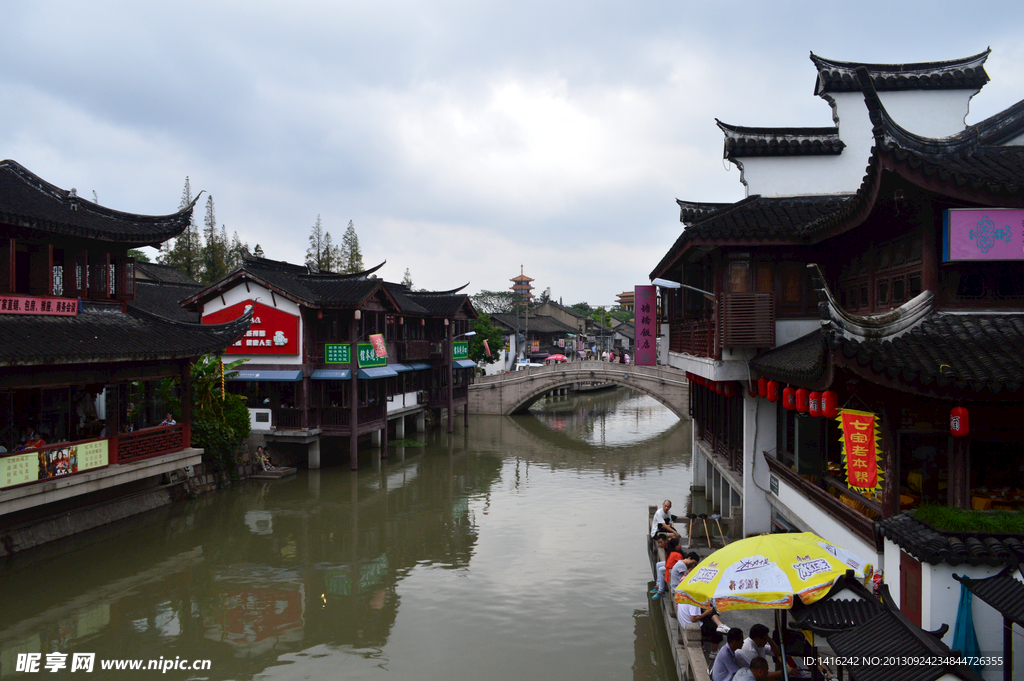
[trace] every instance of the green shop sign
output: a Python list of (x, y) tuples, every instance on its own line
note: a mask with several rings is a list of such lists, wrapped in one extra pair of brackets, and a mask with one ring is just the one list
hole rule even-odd
[(378, 356), (374, 348), (372, 343), (357, 343), (357, 352), (358, 368), (365, 368), (386, 366), (387, 362), (387, 358)]
[(453, 359), (468, 359), (468, 349), (469, 341), (454, 341), (452, 344)]
[(351, 362), (351, 346), (348, 344), (331, 344), (325, 344), (325, 363), (330, 363), (347, 364)]

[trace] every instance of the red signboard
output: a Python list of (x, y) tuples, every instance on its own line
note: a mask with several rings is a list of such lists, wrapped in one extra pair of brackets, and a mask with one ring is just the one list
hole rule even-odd
[(635, 364), (639, 366), (655, 366), (657, 362), (656, 345), (657, 331), (656, 324), (657, 320), (656, 293), (654, 286), (648, 285), (644, 286), (635, 286), (634, 293), (635, 335)]
[(388, 357), (387, 346), (382, 334), (370, 334), (369, 339), (378, 357)]
[(31, 296), (0, 295), (0, 314), (22, 314), (72, 316), (77, 315), (78, 303), (77, 299), (35, 297)]
[(203, 316), (203, 324), (216, 324), (229, 322), (243, 315), (250, 306), (254, 306), (253, 318), (249, 330), (243, 338), (226, 349), (225, 354), (254, 355), (298, 355), (298, 317), (256, 301), (245, 301)]
[(876, 415), (870, 412), (842, 409), (838, 417), (843, 434), (842, 441), (849, 487), (871, 493), (879, 487), (878, 460), (878, 436), (876, 428)]

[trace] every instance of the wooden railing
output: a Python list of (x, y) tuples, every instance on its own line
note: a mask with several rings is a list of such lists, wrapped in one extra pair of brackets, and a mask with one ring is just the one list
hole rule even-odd
[(720, 348), (772, 348), (775, 344), (775, 314), (774, 295), (770, 292), (759, 293), (758, 292), (719, 294), (718, 311)]
[(397, 353), (398, 361), (402, 362), (407, 361), (428, 360), (430, 357), (430, 341), (426, 340), (407, 340), (395, 342)]
[(276, 430), (293, 430), (302, 428), (302, 410), (294, 408), (286, 408), (282, 407), (273, 409), (273, 424)]
[(184, 424), (179, 424), (172, 426), (160, 426), (138, 430), (128, 433), (117, 435), (117, 463), (123, 463), (130, 462), (178, 451), (184, 450)]
[(670, 351), (684, 353), (699, 357), (711, 357), (713, 350), (713, 326), (708, 320), (675, 320), (670, 323)]
[(743, 454), (742, 447), (738, 445), (730, 447), (725, 438), (716, 435), (708, 430), (702, 430), (697, 438), (704, 442), (706, 448), (724, 461), (730, 470), (737, 472), (742, 473), (743, 469)]
[(359, 407), (357, 416), (360, 425), (377, 421), (383, 421), (386, 417), (386, 403), (382, 403), (368, 406)]
[(320, 409), (321, 419), (321, 426), (325, 428), (348, 428), (351, 424), (351, 409), (347, 407), (324, 407)]
[(823, 511), (843, 523), (846, 527), (869, 543), (874, 543), (873, 527), (874, 521), (859, 511), (844, 503), (821, 487), (811, 482), (798, 474), (791, 468), (771, 454), (765, 452), (764, 456), (772, 473), (802, 494), (806, 498), (814, 503)]

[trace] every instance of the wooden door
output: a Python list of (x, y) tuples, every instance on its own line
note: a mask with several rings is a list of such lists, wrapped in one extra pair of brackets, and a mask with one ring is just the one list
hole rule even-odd
[(900, 609), (907, 618), (917, 626), (921, 627), (921, 613), (922, 591), (921, 563), (901, 550), (900, 555)]

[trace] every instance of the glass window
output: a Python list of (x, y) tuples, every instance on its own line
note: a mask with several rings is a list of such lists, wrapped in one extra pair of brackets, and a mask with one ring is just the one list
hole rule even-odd
[(764, 263), (755, 265), (756, 292), (771, 292), (773, 289), (772, 277), (773, 273), (771, 265)]
[(922, 274), (911, 274), (909, 277), (909, 296), (912, 298), (918, 295), (922, 292)]
[(888, 304), (889, 283), (887, 279), (877, 281), (877, 300), (878, 304), (883, 305)]
[(886, 246), (881, 249), (879, 260), (879, 269), (884, 269), (890, 266), (892, 255), (891, 246)]
[(893, 261), (893, 265), (901, 265), (905, 262), (907, 257), (907, 245), (904, 241), (895, 246), (895, 253)]
[(802, 273), (800, 265), (788, 264), (783, 267), (782, 276), (783, 302), (790, 304), (797, 304), (801, 303)]
[(868, 288), (866, 284), (860, 286), (859, 306), (863, 308), (863, 307), (867, 307), (869, 303)]
[(728, 277), (729, 292), (733, 293), (738, 292), (745, 292), (749, 291), (749, 263), (744, 261), (742, 262), (729, 262)]
[(918, 236), (911, 240), (909, 257), (911, 261), (916, 261), (921, 259), (922, 253), (922, 238)]
[(984, 296), (985, 289), (983, 276), (977, 272), (968, 272), (962, 274), (957, 291), (957, 295), (962, 298), (979, 298)]
[(892, 282), (892, 298), (893, 302), (898, 303), (905, 300), (905, 290), (906, 282), (905, 278), (899, 277), (901, 278), (894, 278)]

